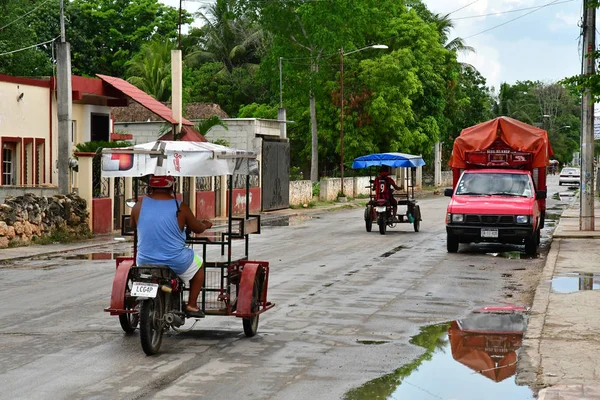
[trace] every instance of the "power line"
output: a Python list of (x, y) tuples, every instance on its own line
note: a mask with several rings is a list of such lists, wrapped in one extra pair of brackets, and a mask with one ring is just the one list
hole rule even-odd
[(30, 14), (34, 12), (42, 6), (52, 0), (46, 0), (44, 1), (38, 5), (33, 9), (21, 16), (17, 18), (11, 22), (1, 27), (0, 26), (0, 30), (2, 30), (6, 28), (16, 22)]
[(553, 4), (547, 5), (529, 7), (511, 10), (497, 12), (493, 13), (477, 15), (473, 15), (469, 16), (452, 18), (452, 20), (457, 20), (470, 19), (486, 17), (491, 16), (498, 16), (511, 13), (535, 9), (535, 10), (546, 7), (552, 5), (558, 5), (575, 1), (576, 0), (564, 0), (566, 1), (561, 1)]
[(16, 50), (11, 51), (3, 53), (0, 53), (0, 56), (8, 55), (22, 51), (40, 46), (45, 44), (50, 43), (60, 38), (60, 35), (50, 40), (33, 45), (23, 48)]
[(469, 6), (473, 4), (478, 2), (480, 0), (475, 0), (470, 3), (455, 10), (447, 14), (447, 16), (448, 16), (461, 10), (468, 7)]
[(503, 23), (492, 27), (472, 35), (468, 36), (462, 39), (466, 39), (471, 38), (490, 31), (497, 28), (505, 25), (512, 22), (524, 17), (537, 11), (541, 9), (557, 3), (560, 0), (555, 0), (551, 2), (541, 6), (527, 13), (521, 15)]

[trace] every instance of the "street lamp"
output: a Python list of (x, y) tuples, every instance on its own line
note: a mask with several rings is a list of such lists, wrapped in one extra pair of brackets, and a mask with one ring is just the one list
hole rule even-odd
[(341, 108), (340, 117), (340, 160), (341, 182), (341, 192), (344, 196), (344, 102), (343, 104), (344, 96), (344, 87), (343, 83), (344, 79), (343, 57), (354, 53), (368, 49), (388, 49), (388, 45), (371, 45), (359, 49), (344, 53), (343, 47), (339, 49), (340, 59), (340, 104), (340, 110)]

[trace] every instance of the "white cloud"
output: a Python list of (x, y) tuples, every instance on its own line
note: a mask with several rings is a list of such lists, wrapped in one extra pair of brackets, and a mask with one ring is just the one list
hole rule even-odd
[[(577, 74), (580, 69), (580, 59), (578, 45), (580, 10), (580, 2), (575, 1), (542, 8), (535, 10), (520, 10), (524, 8), (541, 6), (547, 4), (547, 0), (480, 0), (451, 15), (455, 28), (449, 36), (464, 38), (466, 44), (475, 48), (476, 54), (461, 55), (459, 59), (475, 66), (487, 80), (488, 85), (498, 87), (501, 82), (513, 83), (518, 80), (533, 80), (554, 81)], [(445, 0), (424, 0), (431, 12), (443, 14), (454, 11), (474, 0), (449, 1)], [(505, 14), (476, 18), (460, 19), (460, 18), (501, 12)]]

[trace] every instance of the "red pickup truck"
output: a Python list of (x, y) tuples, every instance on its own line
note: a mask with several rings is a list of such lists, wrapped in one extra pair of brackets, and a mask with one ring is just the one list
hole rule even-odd
[(450, 164), (453, 169), (453, 189), (446, 189), (445, 194), (451, 198), (447, 211), (446, 223), (447, 237), (447, 251), (452, 253), (458, 251), (460, 243), (483, 242), (492, 242), (525, 245), (525, 253), (535, 257), (540, 239), (540, 231), (544, 226), (546, 203), (546, 170), (552, 151), (546, 131), (507, 117), (500, 117), (463, 130), (454, 143)]

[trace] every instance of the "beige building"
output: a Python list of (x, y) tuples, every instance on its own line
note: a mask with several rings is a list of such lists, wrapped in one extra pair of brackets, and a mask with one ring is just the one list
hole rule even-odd
[[(3, 150), (0, 154), (1, 177), (0, 182), (0, 203), (8, 195), (19, 195), (25, 192), (31, 192), (42, 195), (49, 195), (55, 193), (58, 180), (58, 171), (56, 161), (58, 157), (58, 128), (56, 83), (54, 78), (29, 78), (0, 75), (0, 146)], [(110, 115), (110, 106), (127, 105), (127, 97), (120, 91), (107, 84), (100, 79), (72, 76), (72, 122), (70, 132), (70, 139), (72, 144), (96, 140), (111, 140), (112, 125)], [(72, 184), (76, 187), (76, 178), (73, 174)]]

